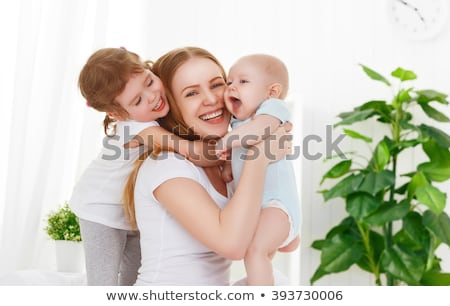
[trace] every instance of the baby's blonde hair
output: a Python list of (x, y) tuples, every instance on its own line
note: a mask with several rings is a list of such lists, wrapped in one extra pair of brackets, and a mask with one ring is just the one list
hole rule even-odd
[(237, 62), (244, 61), (251, 61), (261, 68), (262, 72), (266, 74), (270, 82), (276, 83), (280, 83), (282, 86), (282, 90), (280, 94), (280, 99), (284, 99), (287, 95), (289, 87), (289, 76), (287, 68), (285, 64), (278, 58), (274, 56), (266, 54), (252, 54), (241, 57)]

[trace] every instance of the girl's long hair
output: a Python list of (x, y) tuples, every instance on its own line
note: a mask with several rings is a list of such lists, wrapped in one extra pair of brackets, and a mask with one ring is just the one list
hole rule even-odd
[[(192, 129), (188, 127), (184, 120), (180, 110), (174, 99), (172, 88), (172, 81), (175, 74), (179, 67), (192, 58), (205, 58), (210, 60), (217, 64), (221, 70), (224, 80), (226, 80), (226, 74), (224, 68), (220, 63), (211, 53), (204, 49), (196, 47), (185, 47), (172, 50), (162, 56), (152, 65), (151, 69), (161, 80), (165, 88), (167, 99), (170, 109), (169, 113), (163, 118), (158, 119), (160, 125), (169, 131), (187, 140), (196, 140), (200, 138)], [(154, 148), (153, 153), (147, 151), (137, 159), (134, 165), (134, 168), (127, 181), (125, 188), (123, 197), (126, 216), (128, 221), (135, 230), (137, 227), (134, 200), (134, 190), (138, 173), (141, 165), (150, 155), (155, 156), (160, 152), (160, 148)]]

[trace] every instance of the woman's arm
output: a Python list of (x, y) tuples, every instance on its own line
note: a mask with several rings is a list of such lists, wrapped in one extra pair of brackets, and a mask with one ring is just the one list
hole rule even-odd
[[(245, 161), (240, 182), (234, 195), (225, 208), (220, 209), (207, 192), (198, 182), (187, 178), (176, 178), (163, 182), (154, 192), (154, 196), (183, 227), (200, 242), (214, 251), (230, 259), (242, 259), (245, 254), (253, 236), (259, 217), (267, 165), (272, 161), (277, 160), (285, 156), (290, 151), (278, 144), (286, 133), (282, 127), (275, 132), (275, 137), (270, 137), (253, 148), (253, 155)], [(270, 148), (270, 154), (265, 154), (264, 149)], [(268, 140), (271, 146), (265, 145)]]

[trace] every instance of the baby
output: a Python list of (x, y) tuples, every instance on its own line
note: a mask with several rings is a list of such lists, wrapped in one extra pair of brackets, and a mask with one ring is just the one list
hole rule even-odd
[[(232, 149), (231, 158), (232, 175), (234, 179), (232, 183), (233, 191), (238, 184), (244, 159), (259, 152), (248, 152), (245, 147), (255, 144), (271, 134), (280, 125), (290, 120), (290, 113), (283, 100), (287, 93), (289, 80), (287, 68), (279, 59), (273, 56), (262, 54), (254, 54), (241, 57), (231, 68), (228, 75), (228, 87), (225, 93), (226, 106), (233, 116), (231, 123), (232, 131), (223, 137), (217, 147), (218, 152), (223, 155), (226, 150)], [(247, 285), (273, 285), (274, 281), (271, 261), (277, 249), (284, 247), (298, 238), (300, 223), (300, 205), (292, 162), (285, 159), (271, 164), (267, 169), (260, 219), (252, 242), (247, 252), (244, 260), (247, 273)]]

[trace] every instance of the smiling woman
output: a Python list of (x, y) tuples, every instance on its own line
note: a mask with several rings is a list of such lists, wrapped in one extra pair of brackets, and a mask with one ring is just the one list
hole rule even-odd
[[(266, 169), (270, 162), (282, 158), (288, 152), (284, 148), (280, 148), (277, 141), (263, 141), (256, 145), (256, 149), (262, 153), (265, 146), (272, 154), (257, 154), (244, 162), (240, 183), (234, 195), (228, 200), (226, 183), (222, 178), (220, 165), (205, 167), (197, 167), (190, 161), (171, 152), (158, 155), (156, 159), (139, 159), (128, 182), (125, 206), (131, 220), (135, 220), (140, 232), (142, 260), (136, 285), (230, 285), (229, 268), (232, 260), (243, 259), (254, 233), (259, 216), (262, 191)], [(225, 109), (224, 94), (226, 86), (224, 69), (215, 57), (205, 49), (194, 47), (186, 47), (170, 51), (158, 59), (151, 69), (160, 77), (165, 87), (171, 110), (166, 117), (160, 119), (161, 125), (182, 137), (204, 139), (221, 137), (227, 132), (230, 118), (229, 112)], [(284, 127), (280, 127), (274, 135), (277, 140), (286, 135)], [(189, 130), (189, 134), (180, 132)]]

